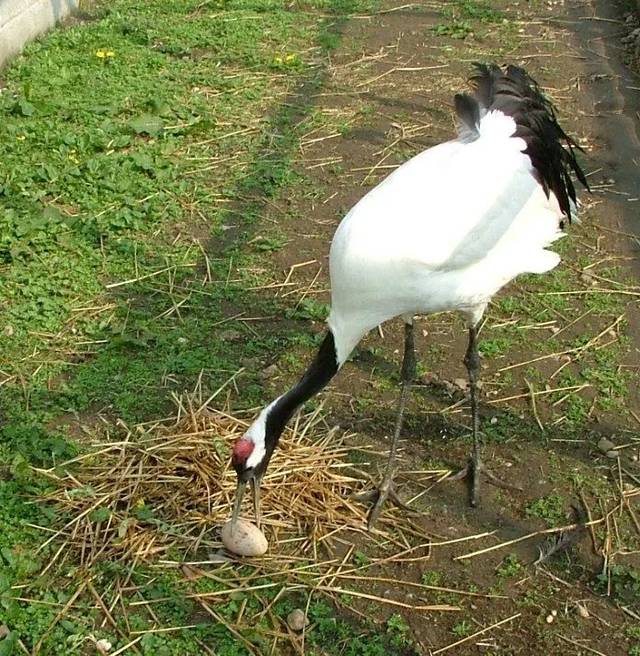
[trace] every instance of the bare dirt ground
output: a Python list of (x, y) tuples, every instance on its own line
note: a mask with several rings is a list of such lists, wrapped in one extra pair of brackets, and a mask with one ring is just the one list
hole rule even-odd
[[(29, 292), (22, 343), (42, 314), (41, 299), (55, 297), (59, 269), (82, 290), (81, 312), (109, 312), (88, 342), (72, 319), (51, 318), (30, 355), (16, 348), (0, 384), (14, 442), (39, 450), (49, 432), (60, 431), (79, 445), (81, 456), (62, 450), (46, 470), (18, 457), (0, 468), (0, 481), (11, 486), (1, 548), (0, 595), (9, 591), (14, 620), (0, 616), (0, 633), (15, 630), (21, 641), (0, 638), (0, 655), (15, 647), (25, 653), (94, 653), (98, 636), (110, 639), (116, 653), (302, 653), (353, 656), (388, 654), (640, 655), (640, 320), (639, 249), (640, 167), (638, 54), (621, 41), (638, 26), (629, 6), (598, 0), (383, 0), (355, 15), (352, 3), (293, 1), (268, 20), (269, 2), (260, 0), (231, 14), (223, 1), (167, 12), (171, 29), (153, 38), (160, 4), (128, 5), (126, 23), (103, 7), (96, 17), (97, 42), (81, 46), (124, 107), (137, 87), (129, 72), (137, 69), (144, 113), (136, 119), (136, 149), (148, 144), (159, 170), (135, 151), (136, 189), (120, 219), (152, 199), (137, 230), (107, 257), (82, 271), (69, 247), (25, 279), (35, 256), (3, 267), (17, 292)], [(265, 482), (264, 507), (271, 553), (253, 562), (219, 559), (217, 526), (227, 518), (233, 483), (225, 443), (193, 422), (197, 450), (178, 447), (159, 478), (146, 434), (173, 409), (168, 400), (205, 407), (244, 417), (294, 383), (312, 356), (329, 302), (327, 257), (333, 232), (347, 210), (383, 177), (411, 156), (454, 135), (453, 95), (464, 89), (474, 61), (523, 65), (556, 103), (562, 124), (579, 142), (592, 193), (582, 193), (581, 220), (557, 246), (563, 264), (542, 277), (522, 276), (493, 299), (481, 331), (484, 462), (519, 491), (483, 486), (481, 507), (471, 510), (463, 482), (438, 482), (438, 474), (464, 466), (471, 448), (463, 357), (467, 336), (459, 316), (439, 315), (418, 320), (419, 375), (406, 417), (397, 486), (416, 514), (386, 508), (375, 534), (337, 529), (334, 542), (312, 536), (317, 517), (303, 517), (285, 539), (268, 495), (291, 476)], [(393, 322), (370, 334), (324, 393), (320, 427), (342, 427), (353, 471), (375, 479), (384, 465), (397, 400), (401, 343), (400, 325)], [(173, 87), (179, 115), (171, 129), (195, 128), (200, 115), (209, 117), (190, 139), (177, 138), (165, 152), (160, 116), (147, 116), (149, 104), (164, 120), (166, 107), (154, 96), (162, 74), (186, 75), (186, 86)], [(42, 367), (39, 347), (70, 364), (29, 388), (21, 367)], [(18, 95), (5, 115), (16, 118), (10, 143), (29, 144), (24, 126), (35, 107)], [(135, 463), (136, 484), (123, 484), (106, 461), (129, 441), (145, 458), (121, 460), (123, 481)], [(115, 207), (113, 185), (81, 211), (88, 224)], [(285, 620), (292, 605), (306, 605), (312, 620), (306, 635), (290, 631)], [(52, 491), (24, 492), (33, 470), (56, 481), (57, 506), (48, 505)], [(52, 51), (35, 44), (25, 76), (42, 77)], [(40, 560), (19, 559), (26, 527), (38, 534)], [(184, 187), (161, 173), (176, 154), (183, 156)], [(68, 57), (85, 32), (71, 30), (57, 45), (58, 58)], [(25, 501), (48, 512), (45, 527), (23, 521)], [(114, 486), (101, 507), (84, 480)], [(296, 459), (295, 449), (285, 445), (273, 456), (281, 471)], [(217, 514), (208, 507), (210, 483), (225, 484)], [(146, 232), (151, 215), (164, 220), (153, 236)], [(346, 525), (353, 528), (360, 508), (352, 502)], [(199, 101), (193, 115), (181, 113), (186, 99)], [(6, 79), (17, 89), (25, 83), (18, 70)], [(70, 148), (62, 168), (81, 158)], [(292, 564), (301, 562), (314, 574), (302, 576)], [(219, 65), (234, 47), (242, 57)], [(342, 586), (322, 596), (321, 582)], [(105, 51), (111, 38), (117, 43), (111, 62)], [(33, 406), (43, 430), (31, 429)], [(256, 50), (262, 50), (264, 70), (256, 68)], [(554, 554), (535, 567), (541, 549)], [(214, 34), (214, 51), (200, 48)], [(301, 542), (314, 547), (290, 554)], [(22, 154), (15, 161), (33, 168)]]
[[(503, 477), (523, 488), (519, 493), (484, 486), (481, 508), (470, 510), (462, 483), (431, 485), (406, 472), (399, 480), (407, 498), (421, 491), (416, 522), (435, 539), (427, 557), (422, 550), (375, 574), (483, 591), (466, 604), (464, 614), (407, 615), (415, 649), (422, 654), (631, 654), (635, 644), (632, 637), (640, 619), (640, 586), (614, 579), (638, 568), (639, 528), (634, 515), (640, 409), (637, 380), (640, 346), (637, 276), (638, 159), (637, 116), (638, 81), (624, 66), (620, 37), (627, 33), (622, 10), (597, 2), (491, 2), (492, 11), (474, 14), (474, 3), (386, 3), (379, 15), (356, 17), (347, 26), (324, 87), (313, 98), (317, 122), (301, 140), (298, 170), (305, 183), (285, 191), (268, 214), (289, 243), (274, 256), (282, 277), (291, 270), (307, 301), (328, 302), (327, 257), (330, 238), (345, 210), (399, 163), (424, 148), (452, 137), (452, 94), (464, 88), (472, 62), (492, 60), (525, 66), (557, 103), (563, 124), (586, 150), (583, 159), (594, 194), (583, 194), (583, 225), (573, 226), (563, 246), (562, 289), (537, 280), (516, 281), (491, 308), (481, 336), (496, 348), (485, 349), (483, 415), (487, 431), (486, 460)], [(419, 322), (422, 374), (404, 432), (403, 467), (408, 472), (443, 464), (454, 469), (465, 462), (469, 448), (463, 402), (465, 334), (460, 321), (441, 315)], [(401, 342), (398, 325), (369, 336), (326, 394), (328, 411), (343, 427), (358, 430), (363, 441), (378, 443), (382, 454), (392, 425)], [(577, 546), (537, 570), (531, 567), (544, 535), (469, 557), (470, 553), (571, 520), (571, 502), (606, 520), (584, 533)], [(603, 377), (585, 385), (580, 375), (592, 366), (557, 343), (560, 334), (569, 342), (599, 349), (605, 342), (624, 341), (615, 370), (626, 379), (626, 392), (616, 391), (616, 383)], [(303, 348), (297, 356), (275, 357), (276, 373), (268, 376), (267, 387), (275, 394), (297, 375), (310, 350)], [(612, 462), (597, 447), (603, 437), (631, 446)], [(372, 581), (371, 590), (403, 602), (415, 598), (410, 589), (390, 589)], [(538, 319), (503, 300), (515, 296), (526, 304), (542, 298)], [(612, 308), (598, 307), (599, 289), (619, 290)], [(439, 547), (437, 542), (489, 531), (491, 537)], [(626, 410), (601, 400), (618, 396)], [(466, 638), (505, 619), (498, 628)], [(606, 570), (607, 558), (623, 569)]]

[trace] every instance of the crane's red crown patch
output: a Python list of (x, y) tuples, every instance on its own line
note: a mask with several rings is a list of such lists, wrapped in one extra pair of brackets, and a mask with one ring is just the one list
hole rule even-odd
[(236, 465), (243, 464), (249, 457), (253, 451), (255, 445), (251, 440), (243, 437), (234, 444), (232, 451), (232, 462)]

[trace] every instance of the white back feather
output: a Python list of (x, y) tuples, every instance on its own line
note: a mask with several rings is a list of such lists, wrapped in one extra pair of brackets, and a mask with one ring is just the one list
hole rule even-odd
[(548, 199), (536, 178), (522, 139), (512, 137), (516, 127), (513, 119), (496, 110), (482, 116), (478, 137), (472, 141), (455, 140), (438, 145), (409, 160), (365, 196), (348, 214), (338, 228), (331, 247), (332, 309), (328, 324), (334, 334), (339, 362), (343, 362), (364, 334), (380, 323), (399, 315), (459, 310), (476, 317), (496, 291), (520, 273), (545, 271), (557, 264), (560, 258), (544, 248), (563, 234), (558, 226), (562, 214), (553, 193)]

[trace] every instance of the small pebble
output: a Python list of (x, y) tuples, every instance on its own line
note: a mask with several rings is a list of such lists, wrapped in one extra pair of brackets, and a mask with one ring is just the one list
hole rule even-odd
[(96, 642), (96, 647), (101, 654), (107, 654), (113, 649), (112, 644), (109, 640), (105, 639), (101, 639)]
[(580, 280), (585, 283), (590, 285), (594, 285), (597, 284), (597, 281), (592, 274), (588, 271), (583, 271), (580, 275)]
[(614, 459), (618, 458), (620, 454), (619, 451), (615, 450), (608, 450), (605, 455), (610, 458)]
[(546, 617), (546, 623), (549, 624), (553, 623), (555, 618), (554, 617), (552, 614), (548, 614)]
[(291, 630), (299, 632), (303, 630), (305, 626), (309, 623), (305, 613), (300, 609), (296, 609), (291, 611), (287, 617), (287, 623)]
[(239, 330), (229, 329), (224, 331), (219, 334), (219, 340), (222, 342), (235, 342), (240, 341), (243, 337), (243, 335)]
[(607, 452), (615, 449), (616, 445), (610, 440), (605, 437), (602, 437), (597, 444), (598, 448), (601, 452), (606, 454)]
[(245, 520), (239, 519), (236, 524), (233, 530), (231, 520), (224, 524), (221, 531), (221, 536), (224, 546), (231, 552), (241, 556), (252, 557), (264, 555), (268, 548), (268, 543), (266, 538), (260, 529), (253, 524)]
[(273, 364), (267, 367), (261, 371), (259, 375), (262, 380), (267, 380), (272, 378), (277, 375), (279, 371), (277, 365)]

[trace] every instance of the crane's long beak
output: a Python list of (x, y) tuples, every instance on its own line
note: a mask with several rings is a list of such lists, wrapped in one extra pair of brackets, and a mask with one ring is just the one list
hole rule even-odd
[(233, 509), (231, 523), (231, 533), (233, 533), (235, 529), (236, 524), (239, 517), (242, 501), (246, 488), (246, 481), (239, 480), (237, 486)]
[(253, 501), (255, 521), (257, 527), (260, 528), (261, 519), (260, 500), (261, 477), (254, 477), (252, 480), (252, 485)]

